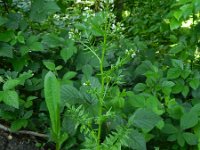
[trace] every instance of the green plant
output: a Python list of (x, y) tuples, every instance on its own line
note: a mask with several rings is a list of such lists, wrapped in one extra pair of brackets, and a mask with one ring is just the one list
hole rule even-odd
[(62, 134), (61, 132), (60, 117), (60, 88), (59, 83), (55, 76), (52, 72), (48, 72), (45, 77), (44, 82), (44, 83), (45, 101), (50, 115), (51, 125), (51, 136), (53, 141), (55, 141), (56, 145), (56, 150), (60, 150), (62, 144), (68, 137), (69, 136), (65, 133)]
[[(96, 1), (90, 0), (65, 1), (61, 0), (0, 0), (0, 7), (0, 121), (11, 126), (12, 132), (25, 128), (49, 134), (49, 128), (51, 122), (51, 140), (57, 143), (57, 149), (96, 149), (100, 150), (113, 149), (136, 149), (140, 150), (151, 149), (169, 149), (176, 150), (199, 149), (200, 132), (199, 128), (200, 70), (199, 64), (200, 58), (199, 49), (200, 25), (199, 20), (200, 0), (181, 0), (177, 1), (171, 0), (133, 0), (100, 0)], [(65, 140), (61, 140), (64, 133), (69, 137)], [(43, 86), (46, 82), (48, 77), (48, 85)], [(51, 94), (46, 94), (47, 90)]]

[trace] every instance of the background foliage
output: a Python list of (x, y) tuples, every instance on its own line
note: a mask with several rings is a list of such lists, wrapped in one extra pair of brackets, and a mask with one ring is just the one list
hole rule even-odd
[[(108, 149), (135, 149), (139, 150), (150, 149), (200, 149), (200, 125), (199, 121), (200, 111), (200, 91), (199, 52), (200, 24), (199, 20), (200, 14), (200, 0), (181, 0), (177, 1), (171, 0), (97, 0), (79, 0), (75, 1), (69, 0), (0, 0), (0, 117), (2, 121), (10, 126), (13, 132), (24, 128), (49, 134), (50, 120), (44, 97), (44, 79), (47, 72), (51, 71), (56, 75), (60, 85), (60, 110), (62, 131), (69, 135), (63, 145), (63, 149)], [(96, 137), (98, 126), (102, 126), (102, 131), (99, 139)], [(100, 116), (98, 111), (101, 106), (102, 110)]]

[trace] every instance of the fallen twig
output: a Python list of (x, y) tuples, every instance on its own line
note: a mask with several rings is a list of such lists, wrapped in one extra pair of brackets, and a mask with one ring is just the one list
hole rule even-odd
[(10, 132), (16, 134), (23, 134), (30, 135), (43, 138), (48, 138), (49, 136), (48, 135), (35, 132), (34, 131), (22, 130), (15, 132), (11, 131), (11, 129), (1, 124), (0, 125), (0, 129), (5, 130), (3, 131)]

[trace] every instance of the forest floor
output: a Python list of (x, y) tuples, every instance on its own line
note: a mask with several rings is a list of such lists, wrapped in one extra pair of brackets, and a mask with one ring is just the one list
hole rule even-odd
[(0, 131), (0, 150), (54, 150), (53, 146), (48, 144), (47, 144), (41, 148), (40, 148), (36, 146), (37, 141), (38, 140), (34, 138), (36, 137), (31, 137), (24, 135), (19, 135), (11, 134), (8, 132), (1, 130)]

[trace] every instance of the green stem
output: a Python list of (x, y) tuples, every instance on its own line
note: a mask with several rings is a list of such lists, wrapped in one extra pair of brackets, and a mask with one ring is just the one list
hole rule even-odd
[(99, 102), (99, 110), (98, 115), (99, 119), (98, 130), (97, 141), (98, 139), (98, 145), (97, 150), (100, 150), (101, 139), (102, 123), (102, 111), (104, 99), (104, 93), (105, 89), (104, 84), (105, 84), (104, 69), (104, 62), (106, 50), (107, 42), (107, 23), (105, 26), (104, 40), (103, 41), (102, 52), (100, 64), (101, 81), (101, 90)]
[(60, 146), (59, 141), (57, 141), (56, 146), (56, 150), (60, 150)]

